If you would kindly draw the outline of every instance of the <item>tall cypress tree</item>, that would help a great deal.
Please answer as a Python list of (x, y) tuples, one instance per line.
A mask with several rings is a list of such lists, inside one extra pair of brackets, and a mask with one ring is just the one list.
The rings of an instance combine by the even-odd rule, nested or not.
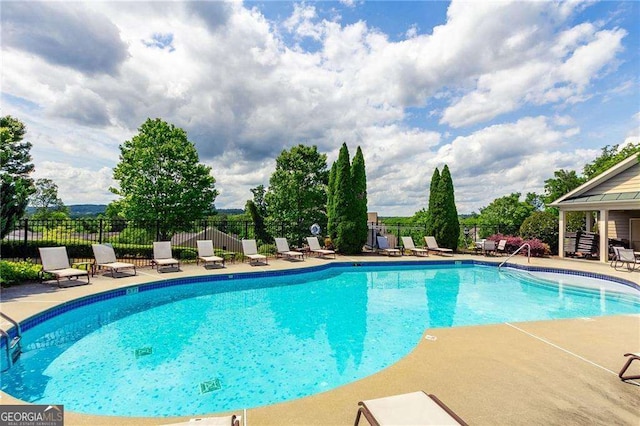
[(337, 163), (333, 162), (330, 172), (328, 181), (327, 196), (327, 216), (328, 220), (327, 227), (327, 233), (333, 241), (336, 237), (336, 232), (335, 209), (334, 201), (335, 199), (335, 189), (336, 175)]
[(437, 167), (432, 176), (430, 185), (429, 196), (428, 208), (427, 213), (426, 230), (426, 234), (430, 236), (435, 236), (434, 212), (436, 209), (437, 200), (438, 196), (438, 190), (440, 179), (440, 173)]
[(340, 150), (336, 166), (336, 173), (334, 185), (335, 190), (333, 202), (335, 215), (335, 219), (336, 237), (334, 241), (334, 245), (338, 251), (344, 254), (354, 254), (360, 252), (361, 247), (356, 251), (354, 247), (358, 245), (355, 236), (355, 224), (352, 219), (353, 215), (352, 211), (354, 207), (354, 195), (353, 186), (351, 180), (351, 168), (348, 149), (344, 142)]
[(434, 234), (439, 244), (443, 247), (450, 248), (456, 251), (460, 232), (459, 220), (455, 203), (454, 190), (453, 184), (449, 168), (446, 164), (443, 169), (437, 189), (440, 207), (439, 216), (437, 223), (438, 227), (434, 230)]
[(354, 194), (354, 208), (352, 209), (353, 219), (355, 226), (355, 245), (354, 250), (361, 251), (362, 247), (366, 243), (368, 230), (367, 221), (367, 198), (366, 175), (365, 163), (363, 154), (361, 148), (358, 146), (356, 154), (354, 157), (351, 168), (351, 174), (352, 186)]

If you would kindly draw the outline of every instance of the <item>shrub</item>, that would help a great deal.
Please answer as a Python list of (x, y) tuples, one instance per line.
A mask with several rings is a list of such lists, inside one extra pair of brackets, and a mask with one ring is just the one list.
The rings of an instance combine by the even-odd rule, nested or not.
[(258, 253), (266, 256), (269, 255), (273, 255), (277, 252), (276, 247), (274, 244), (263, 244), (258, 247)]
[[(531, 250), (531, 256), (536, 257), (543, 257), (552, 253), (551, 252), (549, 245), (536, 238), (526, 240), (520, 237), (508, 236), (500, 234), (495, 234), (487, 238), (487, 240), (495, 241), (496, 245), (500, 240), (505, 239), (507, 240), (506, 246), (506, 250), (509, 254), (514, 252), (525, 243), (529, 243)], [(527, 250), (524, 249), (518, 253), (522, 255), (527, 255)]]
[(39, 278), (39, 274), (41, 269), (41, 265), (23, 261), (16, 262), (6, 261), (0, 261), (0, 283), (2, 287), (5, 287), (19, 284), (30, 281), (37, 281)]
[(558, 246), (559, 230), (558, 217), (548, 212), (539, 211), (531, 214), (521, 225), (519, 233), (524, 239), (538, 239), (547, 244), (553, 253), (557, 253)]
[(179, 250), (179, 258), (182, 260), (195, 260), (197, 257), (197, 251), (193, 249), (188, 248), (184, 248), (184, 249)]

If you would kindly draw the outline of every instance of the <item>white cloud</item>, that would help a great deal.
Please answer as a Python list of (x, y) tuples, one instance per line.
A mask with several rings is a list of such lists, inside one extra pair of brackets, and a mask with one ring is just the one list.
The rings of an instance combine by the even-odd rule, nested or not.
[[(606, 28), (602, 22), (574, 22), (570, 19), (586, 5), (568, 2), (453, 2), (449, 6), (445, 23), (418, 35), (419, 16), (402, 41), (392, 41), (388, 35), (370, 26), (365, 17), (343, 24), (339, 18), (324, 19), (320, 4), (294, 3), (292, 15), (279, 21), (268, 21), (257, 8), (247, 9), (241, 2), (66, 3), (58, 22), (72, 22), (77, 32), (90, 34), (82, 48), (116, 46), (118, 54), (98, 72), (88, 63), (48, 57), (21, 39), (13, 44), (3, 44), (3, 93), (15, 100), (3, 103), (3, 110), (27, 121), (36, 169), (64, 188), (63, 200), (68, 203), (108, 200), (106, 171), (118, 163), (118, 145), (131, 137), (147, 117), (159, 117), (185, 129), (198, 148), (202, 161), (212, 166), (220, 193), (216, 205), (224, 207), (242, 207), (251, 187), (268, 183), (278, 153), (298, 143), (315, 144), (333, 160), (343, 140), (352, 150), (362, 145), (367, 163), (370, 206), (384, 214), (410, 214), (424, 206), (433, 169), (448, 164), (453, 172), (460, 212), (473, 210), (510, 191), (537, 188), (559, 167), (580, 169), (592, 151), (575, 144), (582, 124), (570, 106), (594, 97), (593, 84), (617, 67), (627, 32), (621, 28)], [(105, 39), (78, 25), (76, 16), (87, 16), (110, 36)], [(616, 82), (621, 91), (611, 90), (610, 97), (637, 92), (634, 76)], [(91, 189), (81, 193), (73, 192), (73, 179), (91, 179)], [(629, 138), (638, 134), (637, 119)], [(55, 18), (46, 21), (57, 32)], [(527, 114), (530, 106), (538, 108), (534, 114)], [(106, 183), (101, 190), (92, 183)]]

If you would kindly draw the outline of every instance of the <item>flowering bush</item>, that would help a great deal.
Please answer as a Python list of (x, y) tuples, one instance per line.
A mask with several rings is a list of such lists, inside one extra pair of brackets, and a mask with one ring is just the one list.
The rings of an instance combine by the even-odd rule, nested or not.
[[(524, 240), (523, 238), (515, 236), (506, 236), (502, 234), (495, 234), (487, 238), (487, 240), (495, 241), (497, 243), (503, 239), (507, 240), (505, 249), (509, 254), (514, 252), (525, 243), (529, 244), (531, 248), (531, 256), (538, 257), (543, 257), (551, 253), (549, 245), (544, 243), (536, 238)], [(527, 255), (527, 250), (523, 249), (519, 254), (523, 255)]]

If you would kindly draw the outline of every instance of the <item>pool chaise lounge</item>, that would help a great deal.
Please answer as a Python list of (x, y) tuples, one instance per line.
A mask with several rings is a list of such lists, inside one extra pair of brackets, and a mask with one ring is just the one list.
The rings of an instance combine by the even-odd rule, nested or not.
[(184, 425), (201, 426), (240, 426), (240, 422), (241, 416), (232, 415), (231, 416), (215, 417), (193, 418), (186, 422), (166, 424), (165, 426), (180, 426)]
[(256, 265), (260, 263), (260, 262), (264, 262), (264, 264), (268, 264), (268, 260), (267, 257), (258, 253), (256, 239), (243, 239), (242, 241), (243, 253), (245, 257), (249, 258), (250, 265)]
[(413, 254), (417, 256), (428, 256), (428, 249), (416, 247), (413, 240), (411, 236), (403, 236), (402, 239), (404, 249), (410, 251), (412, 255)]
[(105, 244), (93, 244), (92, 248), (95, 260), (95, 265), (94, 274), (100, 268), (105, 268), (110, 270), (112, 278), (116, 278), (115, 274), (122, 269), (129, 269), (133, 268), (134, 276), (137, 275), (136, 267), (135, 264), (122, 262), (118, 262), (113, 247)]
[(152, 268), (154, 265), (159, 273), (161, 268), (175, 267), (179, 270), (180, 266), (180, 262), (172, 257), (172, 253), (171, 244), (169, 241), (162, 241), (160, 242), (153, 242), (153, 248), (154, 258), (152, 261)]
[(285, 238), (275, 238), (275, 240), (277, 251), (277, 255), (285, 257), (283, 258), (304, 260), (304, 253), (290, 250), (287, 239)]
[(213, 241), (209, 240), (197, 240), (198, 256), (196, 262), (198, 265), (201, 260), (206, 268), (208, 264), (215, 265), (217, 264), (224, 268), (225, 264), (225, 261), (223, 257), (216, 256), (214, 250)]
[(359, 407), (354, 426), (359, 424), (362, 414), (372, 426), (397, 425), (419, 425), (423, 426), (436, 425), (467, 425), (462, 419), (434, 395), (427, 394), (423, 391), (408, 393), (359, 402)]
[(307, 241), (309, 246), (310, 251), (322, 257), (323, 257), (330, 254), (332, 254), (335, 259), (336, 255), (335, 251), (327, 249), (322, 249), (319, 242), (318, 238), (314, 236), (315, 237), (307, 237)]
[(395, 248), (390, 247), (388, 242), (388, 238), (384, 236), (377, 236), (378, 250), (378, 251), (386, 254), (389, 256), (395, 255), (400, 256), (401, 254), (400, 250)]
[[(42, 264), (42, 273), (49, 273), (55, 276), (58, 285), (60, 288), (60, 278), (67, 278), (71, 279), (86, 275), (87, 277), (87, 284), (90, 283), (89, 271), (71, 267), (77, 264), (70, 265), (69, 259), (67, 254), (66, 247), (42, 247), (38, 248)], [(43, 277), (43, 274), (41, 274), (41, 281)]]
[(448, 255), (452, 256), (453, 254), (453, 250), (448, 248), (440, 248), (434, 236), (426, 236), (424, 237), (427, 249), (438, 254), (444, 255)]
[(631, 375), (625, 376), (624, 374), (634, 360), (640, 360), (640, 352), (636, 353), (628, 353), (624, 354), (625, 357), (629, 357), (625, 364), (622, 368), (619, 373), (619, 376), (621, 380), (626, 381), (624, 380), (640, 379), (640, 375)]

